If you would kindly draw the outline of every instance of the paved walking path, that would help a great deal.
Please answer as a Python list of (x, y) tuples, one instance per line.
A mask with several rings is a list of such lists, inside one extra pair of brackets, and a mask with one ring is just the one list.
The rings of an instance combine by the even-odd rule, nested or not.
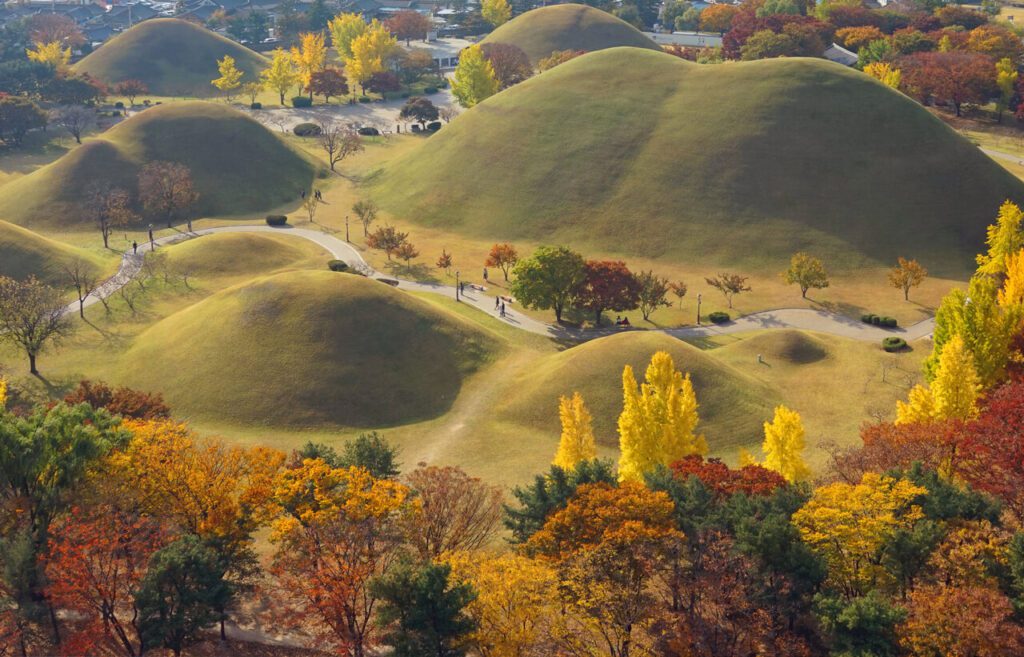
[[(896, 335), (910, 341), (930, 335), (934, 329), (934, 319), (927, 319), (906, 328), (883, 329), (837, 314), (809, 309), (780, 309), (749, 314), (723, 325), (694, 326), (674, 329), (657, 329), (679, 338), (703, 337), (763, 329), (802, 329), (867, 341), (879, 341), (884, 337)], [(158, 248), (210, 234), (247, 232), (268, 233), (297, 237), (316, 243), (336, 258), (365, 271), (373, 278), (398, 281), (398, 289), (431, 293), (454, 298), (456, 287), (437, 283), (425, 283), (402, 280), (373, 270), (356, 249), (341, 239), (320, 231), (289, 226), (275, 227), (264, 225), (239, 225), (211, 228), (165, 236), (155, 240), (152, 247)], [(462, 301), (517, 328), (552, 338), (581, 341), (634, 329), (572, 329), (544, 323), (511, 308), (511, 303), (506, 302), (506, 316), (500, 319), (494, 307), (495, 297), (466, 285), (466, 292), (461, 297)], [(139, 244), (137, 255), (127, 250), (117, 274), (100, 286), (85, 302), (86, 307), (98, 303), (100, 298), (109, 297), (140, 272), (145, 254), (151, 250), (150, 242)], [(68, 305), (66, 313), (78, 313), (78, 301)]]

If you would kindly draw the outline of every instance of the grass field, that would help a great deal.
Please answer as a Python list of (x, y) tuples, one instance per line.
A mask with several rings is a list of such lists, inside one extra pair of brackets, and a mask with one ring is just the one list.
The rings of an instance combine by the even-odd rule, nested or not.
[(0, 275), (19, 279), (34, 275), (48, 283), (62, 287), (67, 284), (64, 267), (72, 265), (77, 261), (85, 264), (88, 271), (95, 275), (100, 275), (112, 270), (113, 262), (106, 262), (99, 256), (85, 249), (74, 247), (36, 234), (28, 230), (0, 220)]
[(268, 62), (263, 56), (235, 42), (193, 23), (177, 19), (166, 18), (145, 21), (116, 36), (73, 66), (76, 72), (86, 73), (110, 85), (128, 79), (137, 79), (145, 83), (152, 94), (158, 96), (178, 96), (209, 97), (219, 94), (210, 81), (218, 77), (217, 60), (229, 55), (235, 59), (236, 66), (244, 72), (246, 81), (252, 81)]
[(306, 189), (323, 169), (310, 158), (297, 152), (278, 136), (246, 116), (221, 104), (192, 101), (156, 106), (135, 115), (52, 163), (0, 187), (0, 218), (24, 226), (43, 226), (51, 230), (73, 228), (86, 222), (82, 205), (88, 188), (101, 170), (105, 181), (135, 194), (139, 169), (148, 162), (160, 160), (182, 163), (189, 167), (199, 198), (195, 208), (198, 215), (228, 215), (266, 210), (298, 197), (300, 189)]
[(661, 51), (660, 47), (633, 26), (607, 12), (583, 4), (557, 4), (531, 10), (502, 25), (483, 39), (481, 43), (508, 43), (520, 47), (534, 64), (555, 51), (570, 50), (595, 51), (620, 46), (629, 46)]
[(568, 243), (581, 250), (606, 251), (758, 272), (782, 270), (792, 253), (801, 249), (823, 257), (837, 274), (890, 265), (899, 255), (918, 258), (935, 275), (959, 278), (966, 274), (1000, 203), (1007, 198), (1024, 199), (1024, 185), (910, 99), (857, 72), (822, 60), (792, 58), (704, 67), (644, 49), (611, 49), (585, 55), (486, 100), (370, 179), (367, 191), (394, 215), (425, 226), (498, 240), (532, 239)]

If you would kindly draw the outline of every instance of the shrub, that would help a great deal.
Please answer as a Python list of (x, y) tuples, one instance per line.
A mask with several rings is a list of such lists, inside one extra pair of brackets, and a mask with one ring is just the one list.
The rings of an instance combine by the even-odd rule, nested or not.
[(123, 109), (124, 107), (124, 103), (121, 101), (117, 101), (114, 106), (115, 108), (119, 109)]
[(298, 108), (304, 108), (311, 107), (313, 103), (311, 99), (305, 96), (298, 96), (292, 98), (292, 103), (293, 107)]
[(357, 131), (359, 135), (366, 136), (379, 136), (380, 132), (377, 128), (371, 127), (360, 127)]
[(885, 351), (890, 353), (900, 351), (907, 348), (907, 342), (902, 338), (894, 336), (883, 338), (882, 343), (882, 347)]
[(349, 269), (349, 265), (343, 260), (331, 259), (333, 260), (329, 260), (327, 264), (329, 269), (336, 272), (345, 272)]
[(426, 95), (436, 94), (438, 91), (437, 87), (430, 86), (429, 87), (425, 87), (423, 93)]
[(723, 324), (730, 321), (730, 316), (727, 312), (721, 311), (714, 311), (709, 314), (708, 318), (712, 323), (719, 324)]
[(371, 98), (367, 96), (363, 96), (359, 97), (358, 102), (363, 103), (369, 103), (371, 102)]
[(411, 127), (413, 133), (418, 133), (422, 131), (421, 127), (417, 124), (413, 124)]
[(255, 102), (251, 103), (250, 108), (253, 110), (258, 110), (262, 109), (262, 104), (259, 102)]
[(440, 121), (435, 121), (427, 124), (427, 131), (437, 131), (441, 129), (442, 125)]
[(301, 137), (311, 137), (320, 135), (322, 131), (320, 126), (309, 122), (296, 125), (293, 129), (294, 134)]
[(877, 315), (869, 314), (865, 314), (861, 316), (861, 321), (867, 324), (872, 324)]
[(282, 226), (286, 225), (287, 221), (287, 216), (281, 215), (267, 215), (265, 220), (267, 225), (272, 226)]
[(893, 328), (897, 327), (897, 320), (894, 318), (886, 316), (880, 317), (880, 326), (888, 328)]
[(407, 99), (411, 97), (411, 93), (407, 91), (406, 91), (399, 93), (400, 98), (405, 99)]
[(877, 316), (878, 315), (873, 315), (871, 319), (871, 321), (872, 325), (876, 326), (880, 326), (881, 324), (881, 317)]

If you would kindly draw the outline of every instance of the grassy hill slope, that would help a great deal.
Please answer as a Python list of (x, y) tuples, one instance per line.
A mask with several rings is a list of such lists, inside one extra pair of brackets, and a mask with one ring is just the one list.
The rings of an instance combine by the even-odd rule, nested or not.
[(920, 258), (935, 275), (959, 276), (968, 271), (1002, 200), (1024, 200), (1024, 185), (909, 98), (860, 73), (823, 60), (796, 58), (702, 66), (649, 50), (618, 48), (587, 54), (489, 98), (370, 178), (371, 191), (386, 210), (418, 223), (451, 229), (489, 240), (525, 238), (569, 243), (576, 247), (778, 272), (794, 251), (806, 250), (827, 258), (832, 270), (849, 271), (867, 264), (891, 264), (898, 255)]
[(570, 50), (596, 51), (619, 46), (628, 46), (661, 51), (660, 47), (633, 26), (607, 12), (586, 5), (576, 4), (561, 4), (542, 7), (529, 11), (502, 25), (487, 36), (481, 43), (508, 43), (521, 47), (533, 63), (555, 51)]
[(86, 73), (110, 85), (128, 79), (142, 80), (153, 95), (209, 97), (220, 94), (209, 82), (219, 76), (216, 61), (228, 54), (235, 59), (237, 67), (245, 73), (245, 80), (252, 80), (268, 64), (264, 56), (194, 23), (171, 18), (147, 20), (118, 35), (76, 64), (74, 71)]
[(109, 130), (102, 138), (87, 142), (55, 162), (0, 188), (0, 218), (21, 225), (72, 226), (86, 222), (81, 202), (89, 185), (102, 175), (103, 179), (136, 195), (138, 170), (146, 163), (158, 160), (179, 162), (189, 167), (199, 196), (196, 209), (199, 216), (243, 213), (265, 210), (294, 199), (301, 188), (307, 188), (319, 169), (310, 159), (294, 150), (279, 137), (252, 119), (226, 106), (206, 102), (191, 101), (156, 106), (135, 115)]
[(68, 284), (62, 268), (79, 260), (85, 263), (95, 273), (99, 273), (101, 269), (99, 259), (87, 252), (37, 234), (6, 222), (0, 220), (0, 275), (18, 279), (33, 275), (51, 284), (63, 287)]
[(595, 434), (600, 444), (617, 447), (617, 419), (622, 407), (622, 369), (627, 364), (631, 365), (638, 380), (642, 379), (651, 357), (656, 351), (666, 351), (672, 355), (678, 369), (691, 374), (699, 405), (700, 431), (705, 433), (712, 452), (731, 455), (736, 447), (759, 441), (762, 435), (762, 422), (770, 416), (777, 398), (770, 388), (731, 366), (718, 361), (712, 352), (705, 352), (687, 343), (662, 333), (648, 332), (629, 332), (594, 340), (545, 358), (522, 379), (510, 384), (510, 401), (498, 409), (501, 419), (558, 435), (558, 397), (580, 391), (593, 415)]
[(138, 336), (122, 358), (119, 379), (142, 389), (161, 390), (179, 414), (227, 424), (263, 425), (290, 428), (387, 426), (436, 417), (451, 406), (465, 377), (489, 361), (502, 344), (461, 319), (378, 282), (357, 276), (324, 271), (299, 271), (265, 277), (224, 290), (157, 323)]
[(265, 274), (300, 262), (309, 257), (310, 252), (318, 253), (325, 263), (331, 256), (305, 240), (263, 233), (224, 233), (207, 235), (183, 243), (167, 251), (169, 264), (179, 269), (187, 271), (198, 277), (215, 277)]

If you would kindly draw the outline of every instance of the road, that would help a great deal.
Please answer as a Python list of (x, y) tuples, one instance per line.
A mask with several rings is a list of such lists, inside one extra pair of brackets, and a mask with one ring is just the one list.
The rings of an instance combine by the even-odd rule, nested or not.
[[(695, 326), (672, 329), (625, 329), (630, 330), (659, 330), (679, 338), (694, 338), (765, 329), (798, 329), (818, 332), (865, 341), (879, 341), (885, 337), (896, 335), (910, 341), (930, 335), (934, 329), (934, 319), (927, 319), (905, 328), (883, 329), (840, 315), (823, 311), (793, 308), (764, 311), (744, 316), (722, 325)], [(396, 281), (399, 289), (435, 294), (455, 298), (455, 286), (403, 280), (375, 271), (350, 244), (330, 234), (310, 229), (287, 226), (275, 227), (264, 225), (238, 225), (203, 229), (162, 237), (154, 241), (153, 248), (160, 248), (206, 235), (225, 233), (269, 233), (305, 239), (320, 246), (334, 257), (362, 270), (372, 278)], [(623, 329), (580, 330), (544, 323), (511, 308), (511, 300), (507, 301), (505, 317), (500, 317), (495, 308), (495, 298), (484, 290), (467, 287), (461, 301), (516, 328), (555, 339), (581, 341), (621, 332)], [(152, 248), (147, 242), (139, 246), (138, 255), (129, 251), (123, 254), (118, 273), (100, 286), (85, 302), (86, 307), (98, 303), (100, 298), (110, 296), (127, 283), (140, 271), (145, 254)], [(66, 307), (66, 314), (78, 313), (78, 301)]]
[[(235, 107), (272, 129), (290, 131), (298, 124), (307, 122), (316, 123), (323, 121), (337, 121), (358, 126), (376, 127), (383, 132), (394, 133), (398, 124), (403, 124), (403, 132), (409, 123), (400, 119), (400, 112), (406, 101), (404, 98), (381, 102), (329, 105), (315, 105), (309, 108), (273, 108), (261, 110), (252, 110), (245, 106)], [(438, 93), (427, 96), (439, 109), (446, 106), (455, 106), (450, 89), (440, 89)]]

